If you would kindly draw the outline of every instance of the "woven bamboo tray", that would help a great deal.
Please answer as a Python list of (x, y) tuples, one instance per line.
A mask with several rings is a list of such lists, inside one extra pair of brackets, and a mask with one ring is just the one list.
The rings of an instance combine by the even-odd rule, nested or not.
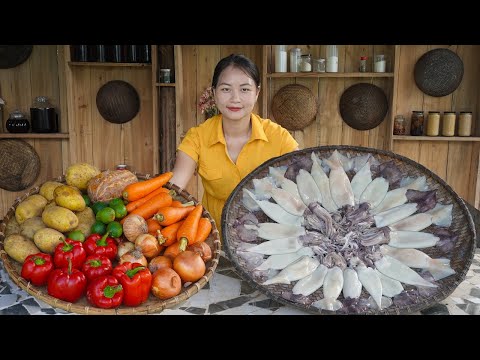
[[(207, 210), (204, 210), (203, 216), (208, 218), (212, 224), (212, 231), (206, 241), (212, 250), (212, 259), (206, 263), (206, 273), (202, 278), (186, 287), (182, 287), (181, 294), (166, 300), (162, 300), (150, 294), (149, 299), (144, 303), (136, 307), (128, 307), (123, 305), (115, 309), (102, 309), (91, 306), (84, 296), (76, 302), (72, 303), (61, 300), (48, 295), (46, 286), (36, 287), (20, 276), (21, 268), (21, 264), (11, 259), (5, 251), (3, 244), (5, 237), (5, 229), (7, 224), (11, 218), (15, 218), (15, 210), (18, 204), (29, 196), (38, 193), (41, 185), (31, 189), (24, 195), (16, 199), (4, 218), (0, 223), (0, 257), (8, 274), (18, 286), (36, 298), (54, 307), (78, 314), (111, 315), (134, 315), (158, 313), (167, 308), (171, 308), (181, 303), (195, 294), (206, 285), (213, 275), (219, 261), (221, 244), (218, 230), (213, 218)], [(194, 201), (195, 205), (198, 204), (198, 200), (187, 192), (170, 183), (168, 183), (164, 186), (177, 192), (176, 199), (183, 202)], [(153, 177), (148, 174), (147, 175), (139, 174), (134, 172), (139, 179), (147, 179)], [(65, 182), (64, 176), (52, 180), (54, 181)]]
[[(453, 220), (449, 229), (458, 235), (458, 239), (450, 253), (445, 254), (435, 247), (420, 249), (433, 258), (446, 257), (450, 259), (450, 264), (456, 273), (437, 282), (439, 285), (434, 292), (427, 297), (421, 297), (419, 301), (402, 306), (397, 306), (393, 303), (390, 307), (380, 310), (370, 310), (361, 314), (411, 314), (427, 308), (443, 300), (452, 293), (464, 279), (473, 259), (476, 245), (476, 235), (473, 220), (463, 200), (438, 176), (423, 166), (403, 156), (391, 152), (371, 148), (347, 146), (320, 146), (297, 151), (275, 158), (268, 160), (254, 170), (241, 181), (228, 198), (222, 214), (222, 234), (225, 251), (239, 273), (252, 287), (261, 291), (274, 300), (284, 304), (293, 306), (315, 314), (345, 314), (345, 312), (333, 312), (319, 309), (313, 306), (289, 300), (283, 297), (282, 293), (290, 290), (296, 282), (290, 285), (280, 284), (264, 286), (254, 280), (243, 259), (236, 254), (233, 226), (235, 220), (245, 215), (248, 211), (242, 204), (242, 188), (253, 189), (253, 179), (259, 179), (267, 176), (269, 167), (288, 166), (304, 156), (309, 156), (313, 150), (321, 158), (329, 157), (335, 149), (344, 155), (348, 154), (352, 157), (359, 155), (372, 154), (380, 163), (393, 160), (405, 176), (425, 176), (429, 190), (437, 190), (437, 202), (444, 204), (453, 204), (452, 216)], [(323, 298), (323, 287), (310, 295), (316, 300)], [(363, 288), (361, 298), (368, 298), (369, 294)], [(402, 283), (405, 290), (417, 288)], [(342, 293), (338, 298), (341, 302), (344, 299)], [(427, 227), (423, 232), (429, 232)]]

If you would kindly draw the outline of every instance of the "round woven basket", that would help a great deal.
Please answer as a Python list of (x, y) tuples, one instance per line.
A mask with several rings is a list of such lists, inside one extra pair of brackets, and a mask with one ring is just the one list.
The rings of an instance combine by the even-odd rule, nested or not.
[[(212, 224), (212, 231), (206, 241), (212, 250), (212, 259), (206, 263), (206, 271), (202, 278), (186, 287), (182, 287), (181, 293), (176, 296), (166, 300), (162, 300), (154, 296), (150, 293), (148, 300), (142, 304), (135, 307), (121, 306), (115, 309), (102, 309), (91, 306), (84, 296), (75, 303), (63, 301), (48, 295), (46, 286), (39, 287), (35, 286), (20, 276), (22, 265), (10, 258), (4, 249), (5, 229), (10, 219), (15, 218), (15, 210), (19, 203), (29, 196), (39, 192), (38, 185), (16, 200), (7, 213), (4, 219), (0, 223), (0, 257), (8, 274), (18, 286), (36, 298), (54, 307), (78, 314), (111, 315), (135, 315), (157, 313), (162, 311), (167, 308), (171, 308), (183, 302), (195, 294), (206, 285), (213, 275), (219, 261), (221, 244), (218, 230), (213, 218), (207, 210), (204, 210), (202, 216), (208, 218)], [(168, 183), (164, 186), (177, 192), (176, 199), (182, 202), (194, 201), (195, 205), (199, 203), (192, 195), (173, 184)], [(146, 175), (135, 173), (139, 179), (147, 179), (152, 177), (148, 174)], [(64, 176), (52, 180), (54, 181), (65, 182)]]
[[(436, 282), (438, 286), (429, 296), (422, 296), (416, 301), (400, 306), (393, 304), (387, 308), (380, 310), (371, 309), (361, 314), (411, 314), (427, 308), (443, 300), (452, 293), (464, 279), (472, 262), (476, 246), (476, 235), (473, 220), (463, 200), (438, 176), (420, 164), (400, 155), (387, 151), (370, 148), (347, 146), (320, 146), (292, 152), (276, 158), (270, 159), (255, 169), (241, 181), (228, 198), (222, 214), (222, 230), (223, 244), (227, 255), (240, 275), (255, 289), (259, 290), (274, 300), (316, 314), (346, 314), (345, 311), (334, 312), (319, 309), (307, 303), (293, 301), (284, 295), (290, 293), (294, 284), (277, 284), (265, 286), (255, 280), (242, 257), (237, 255), (237, 249), (242, 242), (238, 241), (238, 235), (234, 230), (235, 221), (249, 212), (242, 204), (243, 189), (254, 189), (253, 180), (263, 178), (269, 174), (269, 167), (288, 166), (299, 161), (303, 157), (310, 156), (313, 150), (321, 158), (329, 158), (335, 149), (342, 154), (351, 157), (370, 154), (381, 163), (388, 161), (394, 161), (404, 176), (418, 177), (425, 176), (429, 190), (436, 190), (437, 202), (444, 204), (453, 204), (452, 214), (453, 218), (452, 224), (449, 229), (458, 235), (458, 239), (449, 253), (444, 253), (437, 247), (420, 249), (433, 258), (447, 257), (456, 273)], [(313, 302), (324, 297), (322, 288), (308, 296)], [(366, 299), (370, 296), (363, 288), (361, 297)], [(414, 286), (403, 284), (405, 290), (415, 289)], [(343, 301), (343, 294), (338, 299)], [(423, 231), (428, 232), (428, 228)]]
[(41, 165), (39, 156), (34, 148), (29, 144), (23, 140), (17, 139), (2, 139), (0, 142), (0, 188), (10, 191), (21, 191), (31, 186), (35, 181), (40, 173)]
[(275, 94), (272, 100), (272, 111), (274, 119), (277, 123), (289, 130), (300, 130), (312, 123), (315, 119), (318, 109), (317, 99), (310, 89), (302, 85), (295, 84), (291, 84), (283, 87)]
[(29, 58), (31, 54), (33, 49), (33, 45), (0, 45), (0, 69), (6, 69), (13, 68), (25, 62)]
[(139, 111), (140, 107), (140, 99), (137, 91), (130, 83), (120, 80), (114, 80), (108, 82), (101, 87), (97, 93), (96, 100), (97, 107), (99, 112), (105, 120), (114, 123), (119, 124), (127, 122), (133, 119)]
[(431, 96), (438, 97), (446, 96), (456, 90), (462, 81), (464, 70), (463, 62), (459, 56), (454, 52), (448, 49), (436, 49), (429, 51), (420, 57), (415, 65), (414, 74), (415, 82), (421, 91)]
[(375, 85), (367, 83), (358, 83), (347, 88), (341, 96), (339, 106), (342, 119), (351, 127), (358, 130), (369, 130), (375, 128), (384, 120), (388, 110), (388, 100), (383, 90)]

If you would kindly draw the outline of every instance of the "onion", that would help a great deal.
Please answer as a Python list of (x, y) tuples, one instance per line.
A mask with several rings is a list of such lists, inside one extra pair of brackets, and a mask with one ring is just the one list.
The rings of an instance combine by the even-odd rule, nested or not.
[(212, 259), (212, 251), (210, 247), (207, 243), (203, 242), (198, 242), (200, 243), (195, 243), (187, 247), (187, 250), (193, 251), (199, 254), (205, 263)]
[(135, 249), (135, 244), (129, 241), (121, 241), (118, 245), (117, 255), (117, 259), (119, 259), (126, 253)]
[(152, 235), (147, 233), (148, 234), (141, 234), (136, 238), (135, 243), (135, 247), (140, 250), (147, 259), (151, 259), (159, 254), (162, 248), (159, 243), (156, 237)]
[(134, 242), (139, 235), (148, 233), (148, 226), (146, 220), (142, 217), (136, 214), (131, 214), (126, 216), (123, 225), (123, 234), (129, 241)]
[(200, 255), (192, 251), (186, 251), (182, 252), (176, 256), (173, 262), (173, 268), (184, 282), (194, 282), (198, 280), (205, 274), (206, 268), (205, 264)]
[(145, 257), (139, 249), (135, 249), (126, 253), (119, 259), (119, 263), (121, 264), (125, 262), (138, 263), (142, 264), (143, 266), (147, 267), (148, 263), (147, 259)]
[(165, 256), (158, 256), (150, 260), (148, 267), (152, 274), (157, 271), (157, 270), (165, 267), (172, 268), (173, 264), (171, 259)]
[(179, 294), (181, 290), (181, 278), (175, 271), (168, 267), (164, 267), (156, 271), (152, 276), (152, 280), (151, 291), (153, 295), (161, 299), (168, 299)]

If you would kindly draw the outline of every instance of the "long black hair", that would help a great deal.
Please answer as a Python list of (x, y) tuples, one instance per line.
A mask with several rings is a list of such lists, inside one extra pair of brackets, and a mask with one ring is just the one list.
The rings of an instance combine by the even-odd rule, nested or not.
[(254, 80), (256, 86), (259, 87), (261, 82), (259, 70), (256, 64), (251, 60), (247, 57), (241, 54), (231, 54), (218, 62), (215, 68), (212, 80), (212, 87), (216, 88), (219, 78), (221, 74), (227, 67), (232, 66), (240, 69), (246, 73), (250, 77)]

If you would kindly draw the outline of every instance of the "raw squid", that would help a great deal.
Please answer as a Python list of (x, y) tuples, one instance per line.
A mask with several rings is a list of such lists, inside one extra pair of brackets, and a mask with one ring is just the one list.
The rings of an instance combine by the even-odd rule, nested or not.
[(289, 179), (285, 178), (284, 174), (285, 173), (281, 171), (274, 167), (269, 167), (269, 173), (270, 175), (274, 180), (277, 186), (279, 186), (283, 189), (289, 192), (293, 195), (299, 198), (300, 196), (298, 192), (298, 188), (296, 183)]
[(322, 205), (327, 211), (334, 212), (338, 209), (332, 198), (330, 190), (329, 179), (325, 173), (320, 163), (320, 161), (313, 151), (311, 154), (312, 161), (312, 165), (311, 174), (321, 194), (322, 201)]
[(302, 216), (306, 206), (303, 202), (300, 197), (296, 197), (289, 192), (283, 189), (277, 188), (272, 188), (270, 192), (271, 192), (272, 197), (275, 201), (278, 204), (285, 210), (291, 214), (297, 216)]
[(433, 259), (421, 251), (414, 249), (399, 249), (391, 247), (387, 245), (382, 245), (380, 248), (382, 254), (391, 256), (392, 257), (406, 265), (412, 268), (419, 268), (428, 270), (436, 281), (456, 273), (450, 266), (450, 259), (442, 258)]
[(368, 184), (365, 189), (362, 193), (359, 198), (359, 203), (366, 202), (370, 204), (371, 208), (373, 208), (379, 205), (385, 197), (388, 190), (389, 184), (387, 180), (382, 177), (378, 177)]
[(244, 225), (247, 229), (256, 231), (258, 237), (268, 240), (272, 240), (290, 237), (295, 237), (303, 235), (306, 233), (305, 228), (298, 226), (285, 224), (275, 223), (260, 223), (256, 225)]
[(343, 286), (343, 295), (345, 299), (350, 298), (354, 299), (355, 298), (359, 298), (361, 294), (362, 288), (362, 284), (358, 278), (358, 274), (354, 269), (350, 268), (346, 268), (343, 272), (344, 283)]
[(266, 255), (282, 254), (291, 253), (298, 251), (302, 246), (297, 237), (290, 237), (290, 238), (286, 238), (274, 240), (266, 241), (258, 245), (248, 248), (247, 251), (252, 252), (258, 253)]
[(352, 179), (351, 184), (354, 195), (355, 204), (359, 204), (360, 197), (366, 188), (372, 181), (372, 175), (370, 169), (370, 163), (367, 161), (365, 165), (355, 175)]
[(307, 256), (303, 256), (282, 270), (282, 271), (272, 278), (263, 283), (263, 285), (275, 284), (279, 283), (284, 284), (289, 284), (293, 281), (301, 279), (311, 274), (320, 264), (318, 260), (314, 258)]
[(382, 309), (382, 301), (381, 303), (382, 295), (382, 285), (380, 279), (374, 269), (370, 267), (366, 267), (365, 265), (361, 264), (355, 268), (355, 269), (358, 274), (358, 278), (363, 286), (370, 294), (377, 304), (380, 309)]
[(332, 155), (330, 159), (324, 160), (331, 169), (329, 177), (330, 193), (331, 191), (332, 198), (337, 207), (340, 208), (345, 205), (349, 205), (353, 206), (355, 205), (353, 192), (350, 181), (347, 175), (338, 158)]
[(439, 237), (436, 236), (430, 233), (411, 231), (391, 231), (389, 235), (390, 239), (388, 244), (393, 247), (400, 248), (425, 248), (433, 246), (439, 241)]
[(437, 287), (437, 285), (431, 283), (423, 279), (420, 275), (410, 268), (399, 261), (393, 258), (388, 255), (384, 255), (382, 259), (375, 261), (375, 265), (378, 270), (383, 274), (394, 279), (406, 284), (429, 287)]
[(323, 288), (324, 298), (313, 303), (312, 305), (321, 309), (333, 311), (337, 311), (343, 306), (341, 302), (337, 300), (343, 288), (343, 274), (342, 270), (338, 267), (334, 267), (329, 269), (325, 277), (323, 284)]
[(437, 203), (435, 207), (427, 212), (427, 213), (432, 215), (432, 223), (439, 226), (449, 227), (451, 225), (452, 221), (452, 212), (453, 206), (452, 204), (448, 205), (439, 204)]
[(380, 272), (376, 269), (375, 270), (379, 277), (382, 284), (382, 295), (385, 296), (389, 297), (393, 297), (401, 293), (404, 289), (402, 285), (399, 281), (386, 276)]
[(420, 213), (408, 217), (399, 221), (389, 225), (389, 229), (393, 230), (416, 231), (420, 231), (426, 228), (432, 224), (432, 215), (425, 213)]
[(377, 228), (383, 227), (389, 225), (406, 218), (411, 215), (417, 211), (417, 203), (409, 203), (407, 204), (401, 205), (391, 209), (381, 212), (374, 216), (375, 222)]
[(300, 197), (306, 206), (313, 202), (317, 202), (322, 203), (321, 193), (312, 176), (309, 172), (303, 169), (300, 169), (298, 174), (296, 178), (298, 190)]
[(308, 247), (301, 247), (297, 252), (291, 253), (282, 254), (274, 255), (269, 256), (265, 261), (256, 268), (258, 270), (266, 270), (270, 269), (281, 270), (298, 259), (304, 255), (310, 256), (314, 256), (314, 253), (312, 249)]
[(304, 296), (308, 296), (314, 292), (322, 286), (324, 282), (325, 277), (329, 269), (321, 263), (314, 271), (313, 273), (299, 280), (295, 285), (292, 290), (293, 294), (300, 294)]

